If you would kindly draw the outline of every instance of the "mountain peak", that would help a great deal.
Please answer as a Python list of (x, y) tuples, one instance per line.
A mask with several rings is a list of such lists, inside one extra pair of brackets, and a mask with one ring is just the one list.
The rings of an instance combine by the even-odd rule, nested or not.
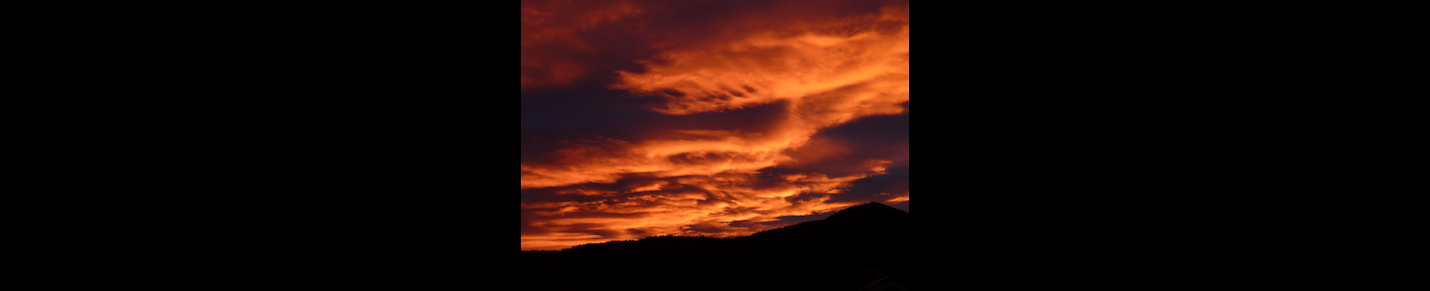
[(860, 220), (879, 219), (898, 219), (907, 218), (909, 213), (899, 209), (877, 202), (870, 202), (849, 207), (839, 211), (825, 220), (834, 221), (856, 219)]

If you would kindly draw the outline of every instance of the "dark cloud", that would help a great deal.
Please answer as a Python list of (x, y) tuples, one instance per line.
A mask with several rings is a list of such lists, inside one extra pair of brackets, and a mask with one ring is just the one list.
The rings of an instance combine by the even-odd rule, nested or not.
[(728, 227), (715, 223), (701, 223), (699, 224), (694, 224), (688, 225), (681, 229), (684, 232), (683, 235), (692, 236), (703, 236), (716, 235), (730, 231)]
[(845, 192), (833, 195), (828, 202), (865, 202), (874, 201), (883, 202), (901, 196), (906, 196), (909, 192), (909, 167), (888, 168), (887, 173), (853, 181), (852, 186)]
[(782, 216), (777, 218), (777, 220), (758, 223), (760, 224), (770, 226), (781, 227), (796, 224), (803, 222), (822, 220), (831, 216), (838, 211), (828, 211), (826, 212), (808, 215), (790, 216)]

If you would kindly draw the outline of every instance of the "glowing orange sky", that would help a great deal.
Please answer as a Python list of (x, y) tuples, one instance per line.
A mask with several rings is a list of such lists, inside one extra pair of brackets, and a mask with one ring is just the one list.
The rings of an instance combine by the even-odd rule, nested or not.
[[(522, 1), (522, 97), (553, 99), (529, 104), (557, 104), (580, 98), (624, 110), (647, 112), (622, 125), (611, 118), (552, 117), (548, 132), (575, 132), (582, 122), (610, 122), (620, 134), (586, 134), (528, 139), (525, 118), (521, 168), (522, 212), (521, 249), (559, 249), (581, 244), (664, 235), (740, 236), (793, 223), (779, 218), (822, 213), (869, 201), (908, 203), (907, 181), (895, 181), (904, 187), (854, 198), (851, 188), (858, 180), (886, 175), (891, 166), (907, 167), (907, 140), (870, 151), (864, 140), (834, 137), (827, 130), (872, 117), (907, 115), (909, 96), (909, 15), (906, 1)], [(567, 93), (528, 97), (543, 92), (620, 91), (624, 96), (608, 97)], [(872, 130), (907, 131), (907, 127)], [(617, 110), (607, 108), (562, 110)]]

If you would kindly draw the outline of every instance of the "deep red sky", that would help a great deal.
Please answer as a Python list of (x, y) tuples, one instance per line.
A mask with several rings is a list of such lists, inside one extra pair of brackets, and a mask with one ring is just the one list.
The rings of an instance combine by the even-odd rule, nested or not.
[(908, 210), (909, 16), (907, 1), (845, 1), (841, 0), (765, 1), (574, 0), (522, 1), (521, 34), (521, 225), (521, 249), (559, 249), (581, 244), (662, 235), (738, 236), (812, 219), (850, 205), (877, 200)]

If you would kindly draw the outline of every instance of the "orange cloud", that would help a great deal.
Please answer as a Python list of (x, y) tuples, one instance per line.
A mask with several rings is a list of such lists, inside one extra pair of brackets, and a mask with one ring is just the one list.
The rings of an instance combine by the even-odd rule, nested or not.
[[(739, 236), (781, 226), (780, 217), (821, 213), (860, 203), (829, 200), (845, 191), (857, 180), (885, 173), (892, 160), (865, 158), (845, 161), (840, 172), (782, 165), (807, 165), (817, 159), (839, 159), (850, 154), (847, 144), (817, 137), (822, 131), (866, 117), (905, 113), (909, 95), (909, 34), (907, 2), (891, 1), (889, 5), (847, 13), (796, 11), (821, 8), (802, 2), (784, 2), (755, 9), (729, 11), (786, 15), (778, 18), (743, 17), (735, 13), (702, 16), (705, 21), (690, 21), (653, 12), (683, 11), (662, 2), (619, 2), (582, 11), (553, 9), (554, 1), (523, 2), (522, 88), (562, 83), (602, 72), (585, 62), (572, 58), (572, 51), (604, 51), (582, 35), (599, 34), (603, 28), (653, 27), (633, 30), (655, 53), (638, 69), (608, 71), (615, 78), (607, 87), (661, 100), (650, 110), (669, 116), (712, 115), (774, 104), (782, 112), (778, 119), (758, 127), (735, 129), (674, 128), (627, 138), (603, 137), (588, 138), (547, 153), (541, 161), (524, 159), (521, 166), (522, 212), (522, 249), (558, 249), (587, 243), (665, 235)], [(654, 33), (661, 23), (672, 24), (663, 31), (683, 32), (695, 27), (710, 29), (725, 24), (742, 30), (720, 29), (703, 39), (681, 39), (679, 34)], [(907, 201), (907, 193), (880, 198), (886, 201)], [(573, 49), (543, 51), (564, 44)]]
[(583, 56), (597, 53), (596, 45), (581, 36), (582, 33), (620, 20), (641, 14), (642, 10), (633, 1), (590, 1), (557, 0), (553, 1), (521, 1), (521, 75), (520, 83), (523, 88), (568, 84), (591, 73), (592, 68), (582, 60)]
[[(902, 26), (890, 32), (883, 26), (871, 24), (863, 31), (826, 34), (812, 32), (790, 35), (768, 32), (756, 34), (729, 44), (707, 49), (674, 51), (665, 53), (666, 64), (648, 66), (646, 73), (617, 72), (622, 76), (615, 88), (630, 90), (638, 94), (656, 94), (669, 100), (664, 107), (654, 109), (663, 113), (679, 115), (742, 108), (783, 99), (795, 100), (796, 106), (813, 106), (812, 126), (826, 126), (845, 122), (855, 117), (872, 114), (895, 114), (902, 111), (896, 105), (908, 99), (909, 49), (909, 28), (904, 17)], [(837, 97), (819, 95), (836, 90), (840, 91)], [(828, 25), (848, 27), (848, 23), (835, 22)], [(864, 20), (869, 17), (857, 17), (846, 21)], [(875, 18), (881, 21), (896, 21), (891, 19)], [(818, 100), (804, 100), (812, 97)]]

